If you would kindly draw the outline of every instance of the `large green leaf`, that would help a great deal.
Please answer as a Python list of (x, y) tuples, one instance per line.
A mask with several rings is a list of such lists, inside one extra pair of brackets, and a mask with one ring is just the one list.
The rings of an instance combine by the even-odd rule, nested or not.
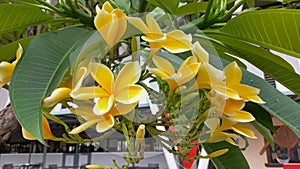
[(221, 142), (217, 143), (203, 144), (203, 146), (207, 153), (209, 154), (215, 151), (222, 149), (229, 149), (229, 151), (223, 155), (219, 156), (220, 157), (213, 158), (211, 159), (215, 166), (219, 169), (250, 169), (250, 168), (247, 161), (243, 155), (239, 147), (233, 145), (226, 142)]
[(11, 4), (0, 4), (0, 23), (1, 21), (0, 28), (0, 34), (1, 34), (19, 29), (24, 28), (25, 28), (43, 23), (48, 22), (54, 19), (53, 17), (44, 12), (40, 9), (36, 7), (32, 6), (23, 5)]
[(93, 31), (72, 27), (56, 31), (52, 31), (36, 37), (30, 42), (15, 69), (10, 86), (10, 95), (12, 106), (17, 118), (21, 125), (40, 141), (44, 143), (41, 133), (41, 119), (42, 113), (41, 106), (41, 102), (44, 97), (49, 95), (57, 86), (60, 82), (69, 65), (69, 56), (71, 52), (84, 43), (86, 39), (90, 37)]
[(300, 90), (299, 86), (300, 82), (300, 77), (287, 62), (282, 59), (278, 56), (271, 53), (261, 48), (245, 42), (238, 39), (221, 34), (213, 33), (209, 33), (208, 36), (220, 42), (226, 47), (234, 52), (239, 54), (238, 56), (246, 60), (276, 80), (295, 93), (300, 95)]
[(276, 118), (286, 125), (291, 129), (292, 129), (297, 136), (300, 137), (300, 105), (287, 96), (280, 92), (275, 88), (264, 80), (253, 74), (249, 72), (245, 71), (243, 71), (243, 76), (242, 83), (250, 85), (256, 87), (260, 89), (260, 97), (267, 103), (259, 105), (271, 114)]
[(231, 35), (231, 36), (245, 40), (249, 42), (253, 43), (290, 55), (300, 58), (300, 10), (276, 9), (271, 10), (263, 10), (247, 12), (241, 14), (228, 22), (221, 30), (221, 31)]
[(179, 0), (146, 0), (150, 3), (158, 7), (159, 7), (164, 10), (168, 13), (171, 14), (175, 14), (176, 11), (179, 5)]
[(8, 44), (4, 46), (1, 46), (0, 49), (0, 62), (3, 61), (13, 61), (11, 60), (15, 59), (16, 54), (16, 50), (18, 49), (19, 44), (24, 48), (26, 47), (29, 42), (33, 37), (33, 36), (26, 38), (15, 41)]

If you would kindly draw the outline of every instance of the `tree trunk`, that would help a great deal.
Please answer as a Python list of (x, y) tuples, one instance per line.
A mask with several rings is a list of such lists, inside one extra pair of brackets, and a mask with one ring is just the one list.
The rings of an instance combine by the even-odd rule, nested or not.
[(7, 107), (0, 111), (0, 144), (2, 144), (10, 138), (12, 131), (16, 129), (19, 124), (16, 118), (12, 109), (11, 105), (9, 104)]

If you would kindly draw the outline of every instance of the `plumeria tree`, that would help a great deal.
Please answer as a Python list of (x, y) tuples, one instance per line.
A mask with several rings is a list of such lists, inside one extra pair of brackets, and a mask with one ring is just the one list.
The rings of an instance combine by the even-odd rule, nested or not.
[[(267, 139), (270, 144), (274, 145), (271, 134), (274, 130), (270, 114), (276, 117), (300, 136), (300, 128), (298, 122), (300, 110), (298, 104), (274, 88), (262, 79), (246, 71), (246, 67), (240, 59), (246, 60), (281, 83), (297, 95), (300, 93), (298, 86), (300, 78), (289, 63), (267, 49), (275, 50), (299, 58), (299, 39), (294, 35), (299, 33), (299, 11), (291, 8), (296, 6), (293, 2), (277, 3), (277, 9), (265, 9), (251, 8), (242, 12), (231, 19), (236, 9), (244, 5), (245, 1), (210, 0), (206, 2), (171, 0), (122, 0), (100, 1), (62, 0), (53, 4), (42, 0), (5, 0), (0, 5), (0, 20), (4, 23), (0, 26), (1, 42), (0, 86), (9, 89), (12, 107), (21, 126), (24, 138), (39, 141), (46, 145), (45, 139), (70, 143), (80, 143), (100, 141), (106, 136), (115, 132), (121, 132), (127, 141), (128, 155), (124, 156), (126, 164), (123, 168), (128, 168), (130, 163), (137, 163), (143, 159), (145, 144), (144, 139), (146, 133), (155, 138), (165, 149), (181, 158), (185, 168), (191, 168), (192, 161), (201, 158), (211, 158), (215, 166), (222, 168), (250, 168), (236, 142), (236, 138), (251, 139), (257, 138), (248, 125), (253, 125)], [(82, 124), (72, 127), (50, 111), (59, 103), (63, 104)], [(146, 116), (135, 111), (141, 98), (145, 95), (149, 97), (151, 104), (158, 104), (159, 110), (151, 115)], [(49, 121), (62, 125), (66, 131), (61, 135), (53, 135)], [(207, 156), (189, 155), (191, 151), (197, 150), (200, 145), (208, 152)], [(91, 130), (100, 133), (100, 137), (83, 138), (81, 133)], [(42, 34), (26, 37), (26, 33), (33, 28)], [(254, 7), (253, 1), (247, 1), (247, 6)], [(114, 168), (122, 168), (114, 160)], [(86, 166), (102, 168), (101, 164)], [(151, 84), (156, 84), (159, 88), (154, 88)]]

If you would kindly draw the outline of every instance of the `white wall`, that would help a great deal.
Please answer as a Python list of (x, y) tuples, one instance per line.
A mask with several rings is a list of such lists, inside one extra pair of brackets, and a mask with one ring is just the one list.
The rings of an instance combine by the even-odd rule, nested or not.
[[(123, 159), (123, 155), (126, 153), (116, 152), (104, 152), (99, 153), (95, 152), (97, 153), (92, 153), (91, 159), (93, 164), (98, 164), (107, 165), (113, 167), (112, 163), (112, 159), (116, 159), (118, 165), (121, 166), (125, 164), (124, 160)], [(145, 155), (144, 159), (138, 164), (135, 165), (138, 166), (148, 166), (149, 163), (159, 163), (159, 168), (162, 169), (168, 169), (164, 155), (162, 152), (146, 152)], [(5, 164), (13, 163), (15, 165), (28, 163), (28, 158), (29, 157), (28, 153), (18, 153), (14, 154), (0, 154), (0, 169)], [(47, 153), (46, 164), (45, 166), (48, 167), (49, 164), (57, 164), (58, 166), (62, 166), (62, 160), (63, 154), (61, 153)], [(31, 157), (31, 163), (33, 164), (37, 163), (41, 163), (43, 158), (43, 154), (41, 153), (34, 153)], [(79, 163), (78, 161), (79, 166), (87, 163), (87, 158), (86, 154), (79, 154)], [(73, 166), (73, 157), (71, 156), (67, 156), (65, 166)]]

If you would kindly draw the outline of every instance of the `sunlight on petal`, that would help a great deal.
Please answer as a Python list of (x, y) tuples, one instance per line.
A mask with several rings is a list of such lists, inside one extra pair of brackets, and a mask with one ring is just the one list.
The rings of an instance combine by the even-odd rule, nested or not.
[(170, 76), (170, 75), (165, 72), (155, 68), (148, 68), (149, 72), (150, 72), (158, 77), (162, 78), (166, 78)]
[(112, 107), (114, 103), (114, 96), (112, 95), (108, 98), (100, 98), (96, 103), (93, 109), (93, 112), (97, 115), (103, 115), (107, 113)]

